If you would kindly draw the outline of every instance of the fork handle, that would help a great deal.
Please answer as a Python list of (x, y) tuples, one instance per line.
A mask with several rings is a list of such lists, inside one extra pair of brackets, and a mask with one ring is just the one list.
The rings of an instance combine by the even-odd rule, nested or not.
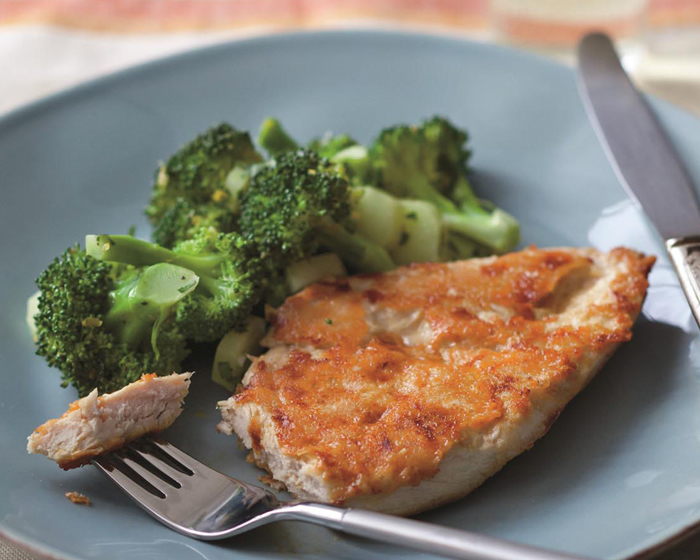
[(345, 509), (321, 504), (305, 503), (291, 506), (288, 518), (316, 523), (347, 533), (447, 557), (465, 560), (583, 560), (583, 558), (501, 540), (495, 538), (400, 517), (359, 509)]

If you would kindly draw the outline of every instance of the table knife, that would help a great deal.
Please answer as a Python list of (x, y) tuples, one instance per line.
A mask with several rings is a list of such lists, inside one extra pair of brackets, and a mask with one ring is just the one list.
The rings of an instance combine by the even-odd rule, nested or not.
[(593, 33), (584, 37), (579, 44), (577, 53), (579, 90), (592, 125), (618, 178), (630, 196), (639, 203), (665, 241), (665, 245), (696, 320), (700, 326), (700, 207), (689, 174), (645, 99), (636, 89), (624, 71), (610, 38), (602, 33)]

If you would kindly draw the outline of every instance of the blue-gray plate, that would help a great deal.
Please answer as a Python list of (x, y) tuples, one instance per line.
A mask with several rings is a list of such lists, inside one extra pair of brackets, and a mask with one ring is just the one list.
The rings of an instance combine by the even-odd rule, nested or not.
[[(622, 244), (659, 256), (643, 315), (635, 327), (633, 340), (622, 347), (595, 380), (564, 412), (548, 435), (467, 498), (420, 516), (431, 522), (594, 557), (622, 559), (660, 545), (700, 521), (700, 336), (656, 235), (618, 183), (584, 114), (571, 69), (511, 50), (453, 39), (401, 33), (354, 31), (273, 36), (217, 46), (141, 66), (63, 93), (9, 114), (0, 120), (0, 242), (2, 259), (0, 289), (0, 535), (41, 553), (59, 558), (135, 559), (326, 558), (419, 558), (403, 550), (296, 523), (269, 526), (223, 543), (200, 543), (174, 533), (144, 514), (91, 466), (65, 473), (44, 458), (25, 454), (25, 438), (40, 423), (63, 412), (75, 393), (59, 387), (59, 375), (36, 356), (25, 323), (25, 299), (35, 290), (33, 280), (54, 256), (89, 233), (122, 233), (135, 223), (138, 235), (149, 236), (142, 213), (156, 163), (207, 126), (225, 120), (254, 132), (265, 115), (276, 115), (302, 140), (329, 130), (345, 131), (366, 142), (382, 127), (438, 114), (446, 115), (471, 133), (475, 188), (521, 220), (523, 243), (541, 246), (592, 245), (605, 250)], [(209, 381), (209, 356), (202, 358), (184, 414), (166, 434), (170, 440), (211, 466), (252, 483), (260, 473), (248, 463), (234, 438), (217, 434), (215, 402), (228, 395)], [(653, 107), (700, 185), (700, 122), (671, 106), (652, 100)], [(74, 506), (63, 495), (75, 489), (93, 499), (91, 508)]]

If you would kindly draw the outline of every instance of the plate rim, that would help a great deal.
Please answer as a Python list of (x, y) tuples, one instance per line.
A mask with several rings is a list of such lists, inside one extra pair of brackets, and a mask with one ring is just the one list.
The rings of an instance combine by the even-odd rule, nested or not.
[[(79, 82), (13, 108), (0, 115), (0, 135), (13, 126), (21, 125), (22, 121), (38, 116), (43, 111), (51, 110), (61, 103), (82, 95), (94, 95), (120, 81), (136, 78), (152, 69), (183, 62), (238, 47), (272, 46), (276, 43), (311, 40), (339, 36), (362, 36), (389, 39), (423, 40), (496, 52), (547, 65), (554, 69), (575, 73), (575, 65), (570, 65), (541, 54), (507, 45), (491, 43), (457, 34), (422, 29), (386, 27), (359, 24), (336, 29), (296, 30), (277, 32), (263, 32), (258, 35), (231, 38), (161, 56)], [(0, 539), (12, 546), (43, 560), (85, 560), (86, 557), (67, 554), (54, 547), (6, 526), (0, 518)], [(700, 517), (657, 542), (638, 549), (624, 556), (615, 556), (615, 560), (646, 560), (669, 549), (700, 531)], [(654, 105), (678, 113), (700, 125), (700, 117), (681, 107), (650, 94), (643, 93), (644, 97)]]

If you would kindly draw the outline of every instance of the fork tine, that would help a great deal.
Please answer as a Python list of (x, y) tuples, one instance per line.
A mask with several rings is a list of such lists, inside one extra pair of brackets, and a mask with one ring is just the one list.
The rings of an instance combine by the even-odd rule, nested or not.
[(209, 469), (199, 461), (182, 451), (178, 448), (164, 440), (154, 438), (150, 438), (148, 442), (171, 459), (193, 474), (204, 468)]
[(164, 480), (162, 476), (159, 476), (152, 471), (157, 469), (151, 463), (150, 468), (142, 463), (146, 459), (139, 458), (137, 454), (127, 448), (115, 450), (112, 454), (122, 461), (126, 467), (127, 467), (163, 495), (163, 497), (167, 497), (169, 490), (182, 487), (179, 483), (175, 482), (175, 487)]
[(181, 488), (183, 483), (178, 478), (188, 478), (188, 476), (175, 469), (168, 463), (162, 460), (145, 450), (141, 450), (133, 443), (128, 446), (120, 450), (120, 457), (132, 460), (145, 469), (162, 480), (164, 482), (175, 488)]
[(155, 442), (149, 438), (142, 438), (132, 442), (129, 447), (137, 452), (162, 471), (181, 483), (188, 478), (194, 476), (194, 471), (182, 464), (173, 457), (167, 453)]
[(131, 469), (119, 458), (111, 454), (94, 458), (92, 462), (97, 467), (123, 490), (140, 504), (152, 504), (167, 497), (164, 493), (141, 477)]

